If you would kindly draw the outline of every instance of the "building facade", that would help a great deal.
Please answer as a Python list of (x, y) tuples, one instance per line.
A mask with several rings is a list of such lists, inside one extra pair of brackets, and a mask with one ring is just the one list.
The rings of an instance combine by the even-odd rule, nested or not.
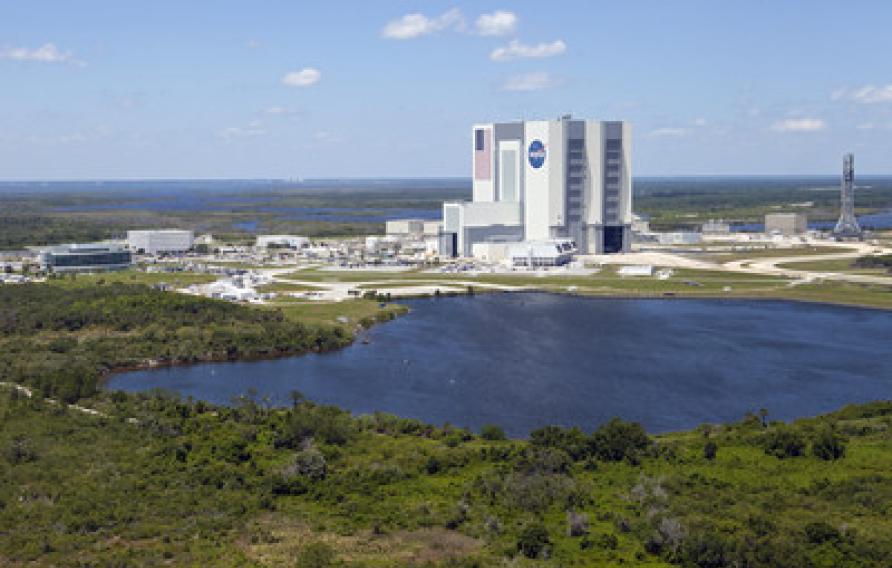
[(305, 236), (295, 235), (257, 235), (255, 243), (255, 247), (259, 249), (278, 248), (294, 249), (297, 250), (309, 246), (310, 242), (309, 238)]
[(786, 236), (804, 234), (807, 230), (807, 215), (804, 213), (772, 213), (765, 215), (765, 232), (768, 234), (778, 234)]
[(561, 119), (478, 124), (472, 128), (473, 202), (448, 202), (444, 204), (442, 243), (457, 256), (470, 256), (473, 244), (483, 242), (547, 241), (566, 238), (574, 242), (579, 252), (585, 254), (624, 252), (629, 250), (631, 239), (631, 128), (627, 122), (579, 120), (566, 116)]
[(38, 261), (42, 271), (59, 273), (66, 272), (94, 272), (126, 269), (130, 267), (132, 260), (131, 252), (125, 247), (119, 244), (111, 243), (92, 243), (88, 244), (73, 244), (50, 247), (39, 250)]
[(193, 247), (194, 236), (193, 231), (173, 229), (165, 229), (161, 230), (132, 230), (127, 232), (127, 244), (133, 252), (155, 255), (161, 253), (184, 253)]

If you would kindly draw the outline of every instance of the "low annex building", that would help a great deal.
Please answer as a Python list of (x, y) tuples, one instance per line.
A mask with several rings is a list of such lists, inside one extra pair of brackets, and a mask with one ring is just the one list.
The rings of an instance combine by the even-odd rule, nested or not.
[(117, 270), (123, 270), (129, 268), (132, 262), (132, 255), (130, 250), (118, 243), (90, 243), (86, 244), (72, 244), (49, 247), (39, 250), (38, 259), (41, 271), (59, 273), (68, 272), (93, 272)]

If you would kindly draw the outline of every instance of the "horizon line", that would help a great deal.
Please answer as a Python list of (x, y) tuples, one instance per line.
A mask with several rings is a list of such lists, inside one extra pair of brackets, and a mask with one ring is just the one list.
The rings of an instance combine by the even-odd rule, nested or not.
[[(392, 176), (300, 177), (291, 178), (283, 177), (263, 178), (243, 177), (156, 177), (106, 178), (0, 178), (0, 184), (8, 184), (25, 183), (29, 184), (42, 183), (115, 183), (150, 182), (235, 182), (299, 184), (322, 182), (379, 181), (472, 181), (472, 176)], [(842, 173), (826, 173), (816, 174), (657, 174), (633, 175), (631, 180), (640, 179), (665, 179), (754, 178), (817, 178), (840, 177)], [(892, 173), (860, 173), (855, 177), (892, 177)]]

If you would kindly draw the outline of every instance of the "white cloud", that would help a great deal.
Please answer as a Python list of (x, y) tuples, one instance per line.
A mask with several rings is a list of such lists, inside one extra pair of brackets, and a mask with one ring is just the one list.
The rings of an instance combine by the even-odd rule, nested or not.
[(254, 39), (252, 39), (245, 42), (245, 47), (249, 49), (256, 49), (260, 48), (263, 44), (259, 41)]
[(486, 13), (479, 16), (475, 23), (476, 32), (480, 35), (487, 36), (502, 36), (510, 34), (515, 31), (517, 24), (517, 17), (514, 13), (507, 11), (499, 10), (492, 13)]
[(567, 46), (561, 39), (550, 43), (540, 43), (536, 45), (526, 45), (521, 43), (517, 40), (512, 40), (507, 46), (494, 49), (490, 55), (490, 59), (494, 61), (507, 61), (519, 58), (545, 58), (555, 56), (565, 52)]
[(13, 48), (8, 48), (0, 50), (0, 59), (48, 63), (66, 63), (84, 67), (84, 62), (76, 59), (70, 51), (61, 51), (52, 43), (47, 43), (37, 48), (31, 49), (23, 47)]
[(647, 137), (679, 137), (686, 136), (689, 132), (688, 128), (674, 127), (665, 127), (663, 128), (658, 128), (647, 133)]
[(701, 117), (694, 120), (694, 125), (698, 127), (703, 127), (707, 125), (709, 123), (706, 119)]
[(878, 130), (892, 130), (892, 123), (884, 123), (866, 122), (866, 123), (857, 124), (856, 128), (863, 131)]
[(536, 91), (546, 89), (554, 86), (558, 83), (546, 72), (533, 72), (512, 77), (503, 83), (501, 89), (507, 91), (517, 91), (521, 92), (528, 91)]
[(298, 87), (304, 87), (312, 85), (318, 82), (321, 78), (321, 72), (314, 68), (309, 67), (296, 71), (290, 72), (283, 76), (282, 83), (289, 86)]
[(296, 110), (281, 106), (273, 105), (264, 110), (263, 113), (268, 115), (275, 116), (291, 116), (297, 114)]
[(266, 130), (262, 126), (261, 120), (253, 120), (245, 127), (227, 127), (217, 133), (219, 137), (227, 141), (237, 139), (258, 137), (266, 134)]
[(317, 142), (321, 143), (336, 144), (342, 142), (341, 138), (327, 131), (319, 131), (314, 134), (313, 139)]
[(892, 102), (892, 84), (879, 87), (871, 85), (860, 88), (851, 93), (851, 98), (857, 102), (865, 104), (883, 103)]
[(407, 14), (400, 18), (389, 22), (383, 28), (381, 33), (383, 38), (403, 40), (415, 38), (448, 29), (464, 29), (464, 18), (459, 9), (452, 9), (436, 17), (429, 17), (419, 13), (413, 13)]
[(770, 129), (779, 132), (811, 132), (825, 130), (826, 124), (823, 119), (815, 118), (791, 118), (775, 122)]
[(831, 100), (837, 101), (845, 99), (864, 104), (888, 103), (892, 102), (892, 83), (884, 86), (867, 85), (856, 89), (841, 88), (836, 90), (831, 93)]

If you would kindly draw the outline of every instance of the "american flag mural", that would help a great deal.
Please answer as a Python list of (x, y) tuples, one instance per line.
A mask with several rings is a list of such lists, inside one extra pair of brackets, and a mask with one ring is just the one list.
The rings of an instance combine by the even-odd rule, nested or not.
[(484, 181), (492, 179), (492, 154), (491, 150), (492, 140), (492, 131), (489, 129), (476, 129), (474, 133), (474, 142), (475, 146), (474, 159), (474, 179)]

